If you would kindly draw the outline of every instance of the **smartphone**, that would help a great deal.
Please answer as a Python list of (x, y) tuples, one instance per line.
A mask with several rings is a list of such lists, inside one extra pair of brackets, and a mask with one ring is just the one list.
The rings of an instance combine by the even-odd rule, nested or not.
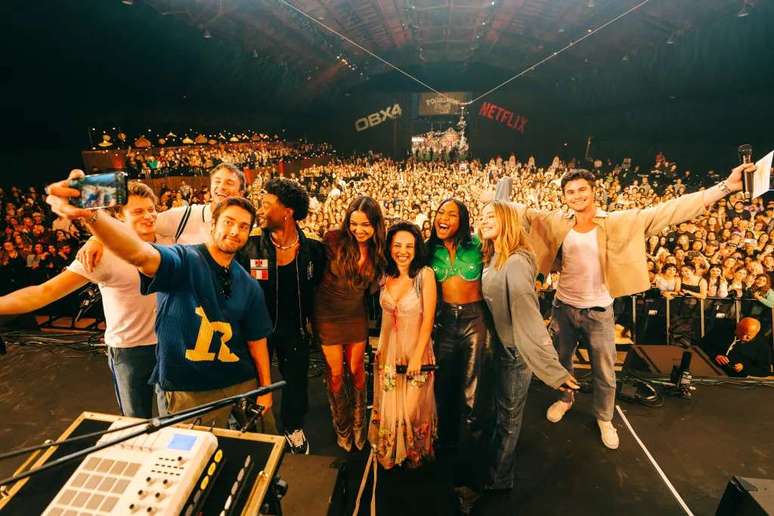
[(80, 197), (75, 197), (71, 199), (71, 204), (86, 209), (97, 209), (123, 205), (127, 200), (127, 174), (122, 171), (112, 171), (110, 172), (88, 175), (78, 180), (74, 180), (70, 182), (70, 186), (81, 191)]

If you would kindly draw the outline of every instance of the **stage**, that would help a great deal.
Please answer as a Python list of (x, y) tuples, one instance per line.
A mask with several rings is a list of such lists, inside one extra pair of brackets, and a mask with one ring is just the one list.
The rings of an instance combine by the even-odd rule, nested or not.
[[(575, 406), (558, 425), (549, 423), (543, 416), (554, 395), (549, 389), (533, 381), (518, 450), (517, 487), (509, 493), (487, 493), (478, 503), (473, 514), (580, 514), (673, 515), (686, 514), (677, 499), (617, 412), (614, 420), (621, 440), (620, 450), (612, 451), (603, 448), (589, 410), (591, 394), (580, 394)], [(731, 475), (774, 479), (774, 392), (770, 387), (698, 386), (692, 400), (667, 397), (662, 407), (652, 408), (620, 401), (619, 406), (635, 432), (687, 507), (696, 515), (713, 514)], [(7, 355), (0, 355), (0, 413), (3, 421), (0, 430), (0, 452), (36, 443), (57, 436), (84, 410), (113, 413), (117, 410), (105, 355), (60, 346), (8, 344)], [(443, 459), (417, 470), (378, 471), (377, 513), (385, 515), (454, 515), (454, 499), (450, 487), (449, 466)], [(310, 409), (306, 429), (314, 455), (338, 456), (347, 462), (347, 514), (351, 514), (352, 503), (367, 457), (366, 452), (348, 456), (335, 446), (322, 380), (319, 376), (310, 380)], [(22, 460), (0, 462), (0, 474), (7, 477), (19, 466)], [(369, 513), (370, 483), (362, 504), (361, 514)], [(304, 485), (289, 485), (289, 496)]]

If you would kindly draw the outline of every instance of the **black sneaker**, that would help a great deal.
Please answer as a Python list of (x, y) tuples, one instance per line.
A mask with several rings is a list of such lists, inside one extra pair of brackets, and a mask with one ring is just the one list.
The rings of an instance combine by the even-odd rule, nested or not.
[(308, 455), (310, 451), (310, 448), (303, 429), (297, 429), (290, 432), (285, 432), (285, 437), (291, 452), (295, 454), (303, 454)]

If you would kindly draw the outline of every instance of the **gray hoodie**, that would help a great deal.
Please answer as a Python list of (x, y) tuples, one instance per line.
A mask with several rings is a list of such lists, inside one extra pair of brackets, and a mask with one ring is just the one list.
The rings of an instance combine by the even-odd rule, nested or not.
[(559, 387), (570, 375), (560, 362), (539, 310), (539, 305), (534, 283), (536, 275), (536, 267), (534, 259), (529, 252), (520, 251), (508, 257), (501, 269), (497, 270), (493, 264), (497, 262), (497, 254), (483, 270), (482, 283), (483, 295), (493, 317), (497, 335), (501, 343), (508, 348), (515, 348), (535, 375), (546, 384), (554, 388)]

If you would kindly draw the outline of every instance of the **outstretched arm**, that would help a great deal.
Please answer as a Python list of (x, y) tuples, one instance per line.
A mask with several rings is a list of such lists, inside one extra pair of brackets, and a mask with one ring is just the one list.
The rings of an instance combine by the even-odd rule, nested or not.
[(727, 179), (716, 185), (702, 191), (683, 195), (677, 198), (655, 206), (637, 211), (637, 217), (647, 236), (659, 233), (665, 227), (695, 218), (716, 202), (724, 197), (729, 193), (738, 191), (742, 189), (742, 178), (744, 173), (755, 169), (755, 164), (743, 164), (734, 168)]
[(54, 212), (64, 217), (71, 219), (82, 218), (90, 231), (112, 251), (119, 257), (136, 267), (146, 276), (153, 277), (158, 270), (161, 259), (159, 252), (151, 245), (143, 240), (127, 225), (105, 214), (100, 210), (87, 210), (75, 207), (68, 203), (70, 198), (80, 196), (80, 191), (70, 187), (70, 181), (82, 178), (85, 174), (80, 170), (73, 170), (68, 179), (51, 185), (47, 189), (48, 195), (46, 200)]
[(0, 297), (0, 315), (12, 315), (28, 313), (48, 305), (66, 296), (87, 284), (90, 280), (69, 270), (65, 270), (56, 276), (41, 284), (23, 288)]

